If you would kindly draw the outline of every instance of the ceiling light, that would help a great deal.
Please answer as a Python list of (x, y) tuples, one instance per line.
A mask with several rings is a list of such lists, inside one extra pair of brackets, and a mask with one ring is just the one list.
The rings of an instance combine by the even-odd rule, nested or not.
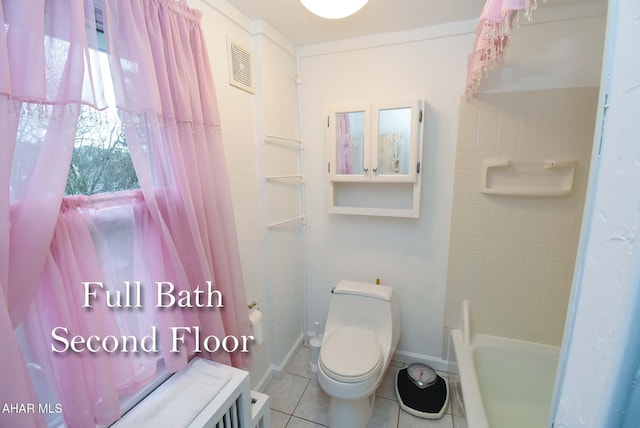
[(353, 14), (360, 10), (369, 0), (300, 0), (305, 7), (314, 14), (327, 19), (337, 19), (344, 18)]

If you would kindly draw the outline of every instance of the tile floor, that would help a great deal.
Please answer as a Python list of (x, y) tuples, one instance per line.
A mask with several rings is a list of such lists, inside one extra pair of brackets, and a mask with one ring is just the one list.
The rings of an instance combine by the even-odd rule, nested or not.
[[(271, 397), (271, 428), (308, 428), (328, 426), (328, 416), (329, 396), (317, 385), (311, 383), (309, 365), (310, 351), (309, 347), (302, 347), (281, 378), (273, 378), (267, 386), (264, 392)], [(392, 361), (376, 394), (374, 413), (367, 428), (454, 428), (453, 419), (449, 411), (442, 419), (436, 420), (422, 419), (409, 414), (401, 410), (397, 401), (394, 384), (397, 370), (406, 365)], [(447, 373), (438, 373), (446, 379)]]

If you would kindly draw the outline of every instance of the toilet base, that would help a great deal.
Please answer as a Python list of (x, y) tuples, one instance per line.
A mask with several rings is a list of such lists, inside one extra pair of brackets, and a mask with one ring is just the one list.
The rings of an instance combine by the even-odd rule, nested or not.
[(373, 412), (373, 408), (375, 400), (375, 393), (372, 393), (370, 396), (355, 400), (344, 400), (331, 397), (329, 409), (329, 428), (366, 428)]

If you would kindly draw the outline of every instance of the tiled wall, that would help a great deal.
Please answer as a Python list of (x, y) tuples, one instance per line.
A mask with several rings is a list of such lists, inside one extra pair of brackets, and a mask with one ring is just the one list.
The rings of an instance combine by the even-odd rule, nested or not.
[[(472, 331), (552, 344), (560, 344), (571, 285), (589, 167), (598, 93), (597, 88), (569, 88), (535, 91), (482, 94), (468, 102), (461, 100), (458, 137), (445, 316), (445, 328), (458, 328), (460, 302), (464, 299), (470, 300)], [(515, 162), (532, 162), (550, 159), (572, 159), (577, 161), (573, 191), (567, 196), (543, 197), (508, 196), (484, 194), (479, 191), (482, 174), (481, 160), (508, 158)]]

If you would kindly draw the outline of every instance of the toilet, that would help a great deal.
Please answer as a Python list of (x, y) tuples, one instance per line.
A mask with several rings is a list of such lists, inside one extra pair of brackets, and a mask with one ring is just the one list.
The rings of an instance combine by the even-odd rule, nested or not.
[(366, 428), (372, 413), (376, 390), (380, 383), (398, 343), (400, 332), (399, 304), (392, 287), (353, 281), (341, 280), (333, 290), (318, 363), (318, 381), (323, 390), (330, 396), (329, 419), (329, 428)]

